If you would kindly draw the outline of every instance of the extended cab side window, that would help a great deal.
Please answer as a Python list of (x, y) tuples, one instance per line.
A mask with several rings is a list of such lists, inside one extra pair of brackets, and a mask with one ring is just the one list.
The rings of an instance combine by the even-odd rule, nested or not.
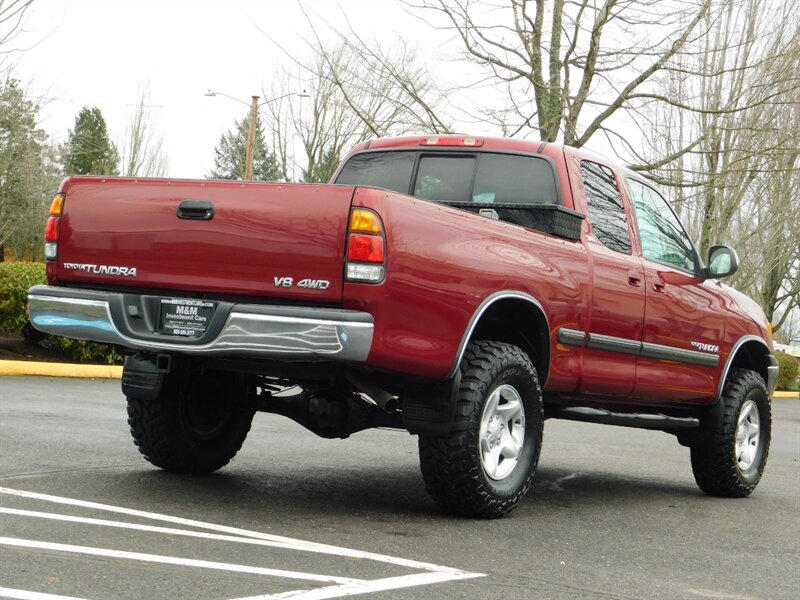
[(585, 186), (586, 197), (593, 231), (597, 238), (608, 248), (621, 253), (631, 254), (631, 244), (626, 215), (621, 195), (617, 186), (616, 178), (611, 170), (606, 167), (590, 161), (581, 161), (581, 171)]
[(696, 254), (690, 239), (683, 229), (678, 219), (664, 198), (652, 188), (636, 180), (628, 179), (627, 184), (633, 202), (644, 258), (667, 264), (692, 273), (696, 272)]

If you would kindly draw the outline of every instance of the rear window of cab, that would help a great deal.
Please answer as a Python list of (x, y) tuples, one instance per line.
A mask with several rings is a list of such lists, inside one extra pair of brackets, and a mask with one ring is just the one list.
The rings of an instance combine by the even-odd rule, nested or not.
[(546, 158), (536, 156), (485, 152), (459, 153), (408, 151), (381, 151), (363, 153), (351, 156), (338, 175), (334, 183), (382, 188), (445, 204), (509, 205), (559, 205), (560, 201), (553, 166)]

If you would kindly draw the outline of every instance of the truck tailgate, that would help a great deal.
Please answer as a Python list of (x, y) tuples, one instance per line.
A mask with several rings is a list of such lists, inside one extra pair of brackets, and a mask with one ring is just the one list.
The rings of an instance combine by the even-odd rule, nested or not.
[(342, 186), (210, 181), (141, 180), (116, 178), (74, 177), (67, 183), (59, 243), (57, 276), (58, 282), (118, 288), (143, 288), (256, 296), (338, 303), (342, 295), (345, 240), (353, 187)]

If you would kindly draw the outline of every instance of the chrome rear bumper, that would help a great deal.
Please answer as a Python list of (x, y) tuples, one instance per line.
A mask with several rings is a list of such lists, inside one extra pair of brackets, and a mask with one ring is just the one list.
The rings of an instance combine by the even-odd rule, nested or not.
[(29, 290), (29, 309), (31, 322), (36, 329), (51, 334), (118, 345), (138, 350), (217, 356), (243, 356), (270, 359), (365, 361), (370, 353), (375, 323), (368, 313), (335, 309), (323, 309), (219, 302), (211, 326), (201, 337), (188, 339), (157, 332), (153, 324), (157, 319), (147, 313), (148, 300), (156, 297), (133, 294), (111, 293), (46, 286), (35, 286)]

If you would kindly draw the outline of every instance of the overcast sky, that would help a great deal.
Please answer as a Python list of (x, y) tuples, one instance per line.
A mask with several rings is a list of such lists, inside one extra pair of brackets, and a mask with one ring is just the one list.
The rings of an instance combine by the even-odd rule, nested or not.
[[(204, 177), (213, 165), (213, 150), (221, 134), (247, 113), (248, 107), (224, 97), (204, 97), (209, 88), (249, 102), (250, 97), (270, 85), (271, 74), (287, 61), (281, 49), (297, 56), (305, 53), (303, 39), (310, 32), (296, 0), (227, 1), (215, 0), (37, 0), (28, 13), (25, 33), (15, 41), (24, 51), (15, 55), (14, 75), (27, 87), (31, 97), (44, 97), (39, 123), (57, 143), (65, 140), (79, 110), (84, 106), (99, 106), (107, 122), (112, 140), (120, 146), (127, 118), (137, 99), (137, 87), (149, 82), (152, 107), (164, 136), (170, 159), (170, 177)], [(317, 22), (342, 27), (342, 11), (357, 30), (382, 38), (398, 35), (423, 47), (435, 43), (431, 31), (390, 0), (305, 0), (303, 4)]]

